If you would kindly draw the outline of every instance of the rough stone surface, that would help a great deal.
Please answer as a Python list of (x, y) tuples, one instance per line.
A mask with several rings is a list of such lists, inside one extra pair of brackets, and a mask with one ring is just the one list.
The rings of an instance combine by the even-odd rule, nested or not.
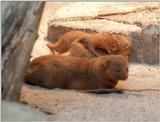
[(111, 20), (117, 22), (125, 23), (130, 24), (134, 24), (141, 27), (147, 27), (145, 26), (155, 23), (153, 24), (158, 25), (160, 22), (160, 8), (158, 9), (148, 10), (132, 13), (127, 14), (123, 15), (109, 16), (100, 17), (102, 18), (106, 18), (104, 19)]
[(142, 29), (141, 33), (132, 32), (129, 34), (129, 38), (132, 40), (133, 46), (133, 51), (131, 59), (132, 62), (144, 63), (149, 64), (154, 64), (158, 65), (159, 63), (160, 47), (159, 49), (160, 43), (160, 26), (156, 25), (150, 25), (146, 27), (147, 28)]
[(45, 6), (42, 17), (44, 19), (41, 19), (41, 20), (38, 32), (40, 37), (45, 37), (47, 34), (47, 32), (49, 21), (51, 21), (51, 18), (56, 14), (57, 10), (58, 10), (62, 7), (66, 6), (67, 5), (71, 3), (69, 2), (64, 2), (66, 3), (62, 2), (53, 2), (55, 3), (51, 2), (46, 2)]
[[(52, 42), (56, 42), (60, 37), (63, 33), (73, 30), (79, 30), (93, 33), (96, 32), (105, 32), (121, 34), (125, 35), (132, 41), (134, 45), (133, 54), (131, 60), (133, 62), (145, 63), (150, 64), (159, 64), (159, 55), (160, 49), (159, 51), (160, 31), (160, 3), (156, 2), (146, 3), (140, 3), (134, 2), (128, 3), (122, 2), (118, 3), (112, 2), (100, 2), (98, 3), (92, 2), (89, 4), (85, 2), (81, 2), (79, 3), (71, 3), (65, 6), (60, 8), (50, 20), (48, 30), (47, 39)], [(148, 37), (147, 35), (143, 32), (147, 32)]]
[(145, 3), (131, 2), (125, 3), (127, 2), (97, 2), (90, 2), (90, 4), (87, 3), (89, 2), (81, 2), (77, 3), (72, 3), (59, 9), (55, 14), (53, 17), (53, 21), (55, 19), (60, 19), (76, 17), (88, 17), (86, 16), (94, 17), (100, 15), (114, 15), (130, 13), (137, 11), (141, 11), (147, 8), (154, 8), (160, 5), (159, 3)]
[(132, 25), (120, 23), (112, 21), (104, 20), (94, 19), (94, 20), (78, 21), (61, 22), (54, 22), (54, 23), (57, 27), (58, 25), (60, 26), (64, 26), (69, 28), (70, 26), (70, 28), (83, 29), (88, 29), (95, 30), (97, 32), (103, 32), (103, 31), (111, 33), (118, 33), (127, 34), (131, 32), (140, 32), (141, 30), (141, 28), (135, 25)]

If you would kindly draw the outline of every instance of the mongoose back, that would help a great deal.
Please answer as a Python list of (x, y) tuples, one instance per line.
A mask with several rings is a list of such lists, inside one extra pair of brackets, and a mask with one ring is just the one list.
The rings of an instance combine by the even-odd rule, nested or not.
[(55, 52), (53, 51), (57, 51), (59, 53), (63, 53), (68, 51), (71, 43), (78, 38), (83, 37), (87, 37), (92, 35), (90, 34), (85, 32), (79, 31), (72, 31), (65, 33), (55, 44), (53, 43), (48, 43), (47, 45), (51, 50), (51, 51)]

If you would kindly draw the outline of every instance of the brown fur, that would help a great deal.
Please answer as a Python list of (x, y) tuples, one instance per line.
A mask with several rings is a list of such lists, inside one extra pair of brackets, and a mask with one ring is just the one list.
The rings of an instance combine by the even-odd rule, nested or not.
[(133, 46), (131, 42), (130, 40), (129, 42), (129, 40), (126, 36), (122, 35), (118, 35), (114, 34), (112, 35), (115, 40), (116, 40), (118, 45), (119, 45), (119, 49), (118, 53), (119, 55), (123, 55), (124, 57), (129, 58), (131, 55), (131, 51), (132, 53)]
[(30, 64), (26, 73), (25, 78), (25, 82), (43, 87), (48, 88), (61, 88), (83, 90), (92, 89), (113, 88), (114, 88), (118, 81), (119, 80), (125, 80), (128, 76), (128, 65), (123, 56), (117, 55), (103, 56), (95, 58), (90, 59), (86, 58), (73, 57), (71, 56), (45, 55), (47, 56), (42, 56), (33, 60)]
[(58, 43), (53, 44), (55, 43), (48, 43), (47, 45), (51, 50), (52, 52), (57, 51), (59, 53), (63, 53), (68, 51), (70, 47), (70, 44), (75, 40), (78, 38), (83, 37), (85, 37), (92, 36), (88, 33), (87, 33), (79, 31), (71, 31), (66, 33), (56, 42)]
[[(72, 43), (70, 47), (69, 51), (66, 51), (68, 52), (61, 54), (67, 56), (84, 57), (91, 58), (97, 57), (87, 49), (84, 44), (82, 44), (76, 41), (72, 42)], [(96, 52), (100, 55), (98, 56), (102, 56), (108, 54), (106, 51), (100, 49), (96, 49)]]
[[(88, 50), (90, 54), (95, 56), (93, 57), (101, 56), (102, 54), (103, 53), (96, 51), (99, 50), (99, 49), (105, 51), (104, 55), (107, 54), (117, 54), (125, 56), (127, 58), (128, 58), (131, 52), (132, 46), (132, 44), (125, 36), (121, 35), (111, 35), (107, 33), (103, 33), (89, 34), (84, 32), (76, 31), (72, 31), (63, 35), (59, 41), (55, 44), (51, 43), (48, 44), (48, 46), (53, 52), (54, 50), (61, 54), (62, 53), (67, 52), (68, 50), (72, 53), (69, 53), (73, 56), (77, 56), (73, 54), (76, 54), (85, 52), (84, 49)], [(79, 48), (81, 43), (85, 48), (82, 48), (84, 50), (79, 50), (80, 48), (76, 49), (77, 45), (78, 45)], [(71, 44), (74, 42), (76, 41), (77, 43), (73, 45)], [(73, 47), (74, 46), (76, 47)]]

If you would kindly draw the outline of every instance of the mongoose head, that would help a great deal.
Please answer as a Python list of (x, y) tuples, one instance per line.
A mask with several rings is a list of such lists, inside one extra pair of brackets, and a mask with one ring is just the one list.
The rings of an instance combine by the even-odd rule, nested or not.
[(128, 64), (124, 57), (120, 55), (113, 55), (106, 61), (105, 66), (107, 73), (108, 77), (113, 80), (126, 80), (128, 77)]
[(117, 42), (110, 34), (106, 33), (102, 32), (104, 33), (100, 33), (98, 36), (100, 41), (101, 39), (101, 47), (106, 50), (109, 54), (117, 54), (118, 50), (118, 46)]

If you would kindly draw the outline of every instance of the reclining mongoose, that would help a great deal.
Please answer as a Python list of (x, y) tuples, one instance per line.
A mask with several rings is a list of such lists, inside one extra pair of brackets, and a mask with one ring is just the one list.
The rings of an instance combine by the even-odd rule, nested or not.
[(90, 59), (70, 56), (54, 55), (55, 54), (51, 55), (48, 55), (39, 57), (35, 59), (30, 63), (25, 76), (25, 82), (31, 84), (40, 86), (46, 88), (60, 88), (69, 89), (84, 90), (95, 89), (110, 88), (114, 88), (119, 80), (126, 80), (128, 76), (128, 66), (127, 62), (123, 56), (119, 55), (108, 55)]
[[(76, 41), (75, 41), (71, 43), (70, 48), (66, 53), (58, 54), (57, 55), (71, 56), (80, 57), (92, 58), (96, 57), (98, 56), (96, 56), (86, 48), (85, 44), (80, 43)], [(108, 54), (109, 53), (104, 50), (99, 48), (98, 50), (98, 47), (95, 51), (97, 52), (99, 56), (103, 56)]]
[[(64, 34), (57, 43), (48, 43), (48, 47), (54, 52), (55, 51), (61, 54), (66, 52), (71, 48), (73, 48), (73, 47), (72, 43), (75, 41), (76, 41), (78, 45), (78, 43), (84, 44), (83, 45), (85, 48), (87, 50), (93, 55), (96, 57), (101, 55), (101, 53), (97, 52), (96, 49), (101, 49), (105, 51), (107, 55), (108, 54), (117, 54), (122, 55), (128, 58), (131, 52), (132, 47), (132, 43), (128, 40), (128, 38), (122, 35), (116, 35), (114, 34), (112, 35), (108, 33), (103, 33), (105, 32), (99, 33), (91, 34), (79, 31), (72, 31)], [(75, 50), (71, 49), (73, 53), (73, 51), (78, 51), (78, 53), (81, 53), (81, 50), (77, 50), (74, 47)], [(82, 51), (83, 53), (83, 50)]]

